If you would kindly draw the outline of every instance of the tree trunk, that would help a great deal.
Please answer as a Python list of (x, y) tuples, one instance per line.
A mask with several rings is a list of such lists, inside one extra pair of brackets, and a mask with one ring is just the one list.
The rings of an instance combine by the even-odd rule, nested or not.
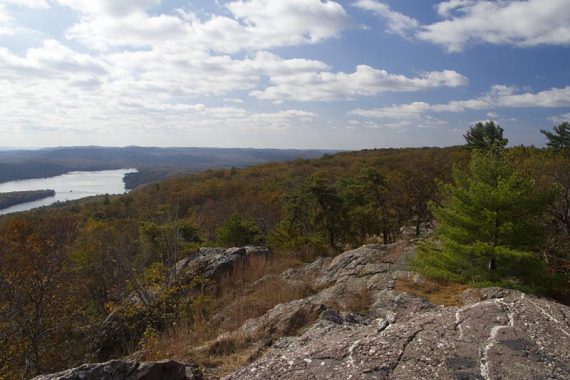
[(489, 272), (493, 273), (495, 272), (497, 268), (496, 261), (495, 257), (491, 257), (489, 261), (488, 268)]

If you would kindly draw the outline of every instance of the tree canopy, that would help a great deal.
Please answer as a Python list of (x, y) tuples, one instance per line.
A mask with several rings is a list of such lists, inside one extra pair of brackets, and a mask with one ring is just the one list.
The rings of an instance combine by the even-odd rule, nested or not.
[(554, 127), (552, 132), (544, 130), (541, 130), (541, 133), (545, 135), (547, 139), (547, 146), (551, 148), (556, 151), (563, 151), (570, 152), (570, 122), (564, 122)]
[(467, 143), (467, 147), (486, 151), (490, 151), (504, 148), (508, 143), (508, 139), (503, 137), (503, 129), (493, 121), (489, 121), (485, 122), (478, 122), (468, 130), (464, 137)]
[(413, 263), (414, 267), (421, 272), (437, 278), (476, 284), (498, 284), (521, 288), (539, 288), (542, 274), (540, 257), (536, 254), (544, 238), (544, 229), (540, 222), (540, 218), (553, 195), (552, 191), (537, 188), (532, 178), (515, 167), (504, 150), (496, 149), (489, 151), (476, 150), (472, 152), (471, 160), (467, 171), (454, 170), (452, 183), (440, 185), (442, 200), (441, 205), (432, 207), (437, 226), (436, 235), (438, 242), (427, 242), (422, 245)]

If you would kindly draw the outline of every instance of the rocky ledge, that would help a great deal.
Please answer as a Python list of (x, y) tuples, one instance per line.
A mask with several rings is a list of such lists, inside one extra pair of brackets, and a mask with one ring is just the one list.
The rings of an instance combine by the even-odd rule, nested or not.
[[(570, 379), (570, 308), (553, 301), (499, 288), (465, 290), (463, 306), (438, 306), (410, 294), (396, 291), (394, 284), (397, 279), (419, 280), (416, 274), (403, 271), (406, 259), (414, 249), (404, 242), (388, 246), (372, 245), (345, 252), (334, 258), (321, 258), (311, 264), (285, 271), (279, 278), (292, 284), (305, 284), (317, 290), (305, 298), (278, 305), (260, 317), (248, 320), (240, 328), (196, 349), (208, 353), (238, 353), (249, 358), (250, 364), (225, 377), (226, 380), (241, 379), (513, 379)], [(84, 379), (156, 379), (154, 373), (161, 373), (163, 379), (186, 379), (217, 378), (218, 373), (210, 368), (203, 369), (210, 377), (202, 375), (195, 367), (173, 362), (145, 363), (115, 361), (102, 364), (84, 366), (58, 374), (36, 378), (43, 380)], [(193, 262), (179, 263), (181, 273), (196, 272), (197, 268), (216, 277), (211, 261), (225, 263), (228, 257), (242, 257), (257, 250), (236, 252), (203, 251)], [(172, 375), (147, 370), (163, 367), (167, 363)], [(359, 314), (347, 311), (358, 309)]]
[[(408, 379), (570, 379), (570, 308), (553, 301), (532, 296), (517, 291), (495, 288), (466, 290), (463, 295), (464, 306), (437, 306), (410, 294), (396, 291), (394, 285), (395, 279), (419, 280), (417, 275), (404, 271), (406, 258), (413, 253), (413, 247), (401, 242), (387, 246), (367, 246), (341, 254), (333, 259), (321, 259), (302, 268), (285, 272), (282, 277), (291, 281), (309, 278), (321, 291), (304, 299), (277, 306), (262, 317), (247, 321), (236, 334), (251, 341), (255, 335), (273, 343), (255, 361), (224, 379)], [(304, 329), (295, 329), (301, 336), (282, 336), (276, 339), (276, 328), (295, 316), (294, 311), (306, 310), (305, 315), (316, 312), (321, 307), (320, 315)], [(346, 304), (366, 293), (370, 303), (361, 315), (337, 310), (346, 310)]]
[(144, 362), (114, 360), (105, 363), (93, 364), (86, 364), (76, 368), (54, 374), (38, 376), (32, 380), (203, 380), (204, 378), (199, 369), (195, 366), (183, 364), (174, 361)]
[(392, 323), (385, 319), (367, 319), (350, 314), (331, 311), (323, 313), (315, 325), (299, 337), (289, 337), (278, 340), (264, 357), (231, 375), (227, 379), (388, 379), (570, 379), (570, 308), (559, 304), (513, 291), (498, 289), (483, 289), (479, 294), (489, 299), (459, 307), (440, 307), (430, 311), (416, 313), (405, 321)]

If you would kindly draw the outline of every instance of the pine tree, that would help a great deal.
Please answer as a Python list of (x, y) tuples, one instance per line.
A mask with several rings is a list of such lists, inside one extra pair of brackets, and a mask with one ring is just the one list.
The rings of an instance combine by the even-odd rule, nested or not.
[(244, 246), (250, 244), (255, 244), (261, 242), (261, 230), (255, 220), (243, 217), (238, 214), (234, 214), (227, 219), (226, 219), (223, 225), (216, 230), (216, 238), (218, 243), (224, 246)]
[(557, 152), (563, 151), (568, 154), (570, 151), (570, 123), (564, 122), (553, 128), (553, 133), (545, 130), (541, 130), (541, 133), (545, 135), (547, 139), (547, 146), (551, 148)]
[(508, 143), (508, 139), (503, 137), (503, 130), (500, 126), (495, 124), (494, 121), (488, 121), (484, 123), (479, 122), (472, 126), (464, 136), (464, 137), (469, 148), (487, 151), (501, 151)]
[(538, 257), (535, 252), (543, 240), (544, 234), (539, 218), (552, 195), (547, 192), (539, 192), (530, 178), (514, 168), (510, 163), (504, 151), (486, 151), (474, 150), (467, 173), (454, 170), (453, 183), (442, 185), (440, 189), (444, 198), (440, 207), (434, 207), (433, 213), (437, 222), (436, 238), (438, 242), (429, 242), (420, 247), (418, 254), (412, 264), (416, 270), (437, 278), (463, 282), (486, 284), (500, 284), (519, 288), (536, 284), (541, 265)]

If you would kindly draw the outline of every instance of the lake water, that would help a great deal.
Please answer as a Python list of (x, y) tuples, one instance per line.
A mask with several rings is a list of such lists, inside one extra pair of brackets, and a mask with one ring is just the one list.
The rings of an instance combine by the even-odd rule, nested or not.
[(0, 193), (6, 192), (51, 189), (56, 191), (55, 196), (20, 204), (4, 209), (0, 210), (0, 215), (27, 210), (52, 204), (56, 202), (61, 202), (78, 199), (91, 196), (107, 194), (119, 194), (127, 192), (124, 185), (123, 180), (124, 175), (128, 173), (136, 172), (136, 169), (121, 169), (117, 170), (110, 170), (87, 172), (71, 172), (66, 174), (48, 178), (23, 180), (0, 183)]

